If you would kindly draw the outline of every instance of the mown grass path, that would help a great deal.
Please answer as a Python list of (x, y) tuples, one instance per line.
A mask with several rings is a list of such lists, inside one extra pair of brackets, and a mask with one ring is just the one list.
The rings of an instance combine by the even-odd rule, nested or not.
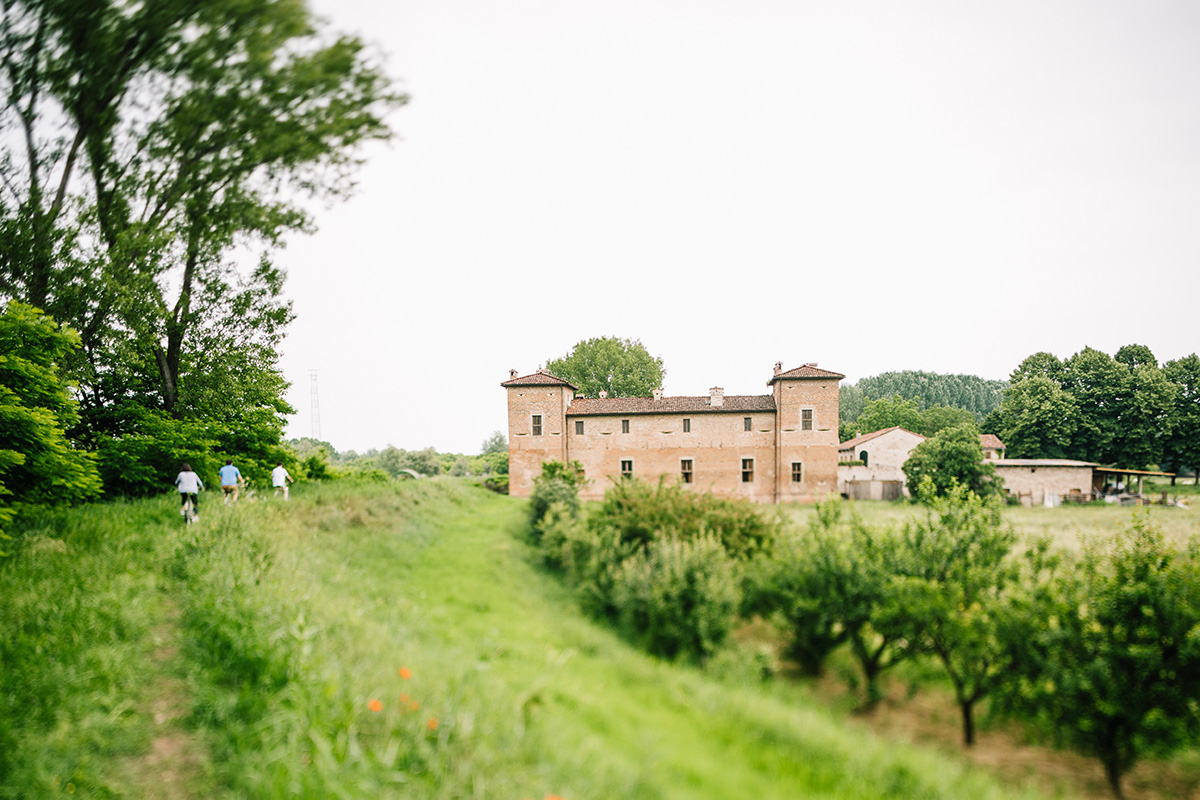
[[(832, 715), (812, 708), (793, 687), (717, 680), (700, 671), (659, 662), (632, 649), (579, 612), (567, 587), (535, 566), (522, 538), (526, 510), (522, 502), (474, 491), (422, 487), (392, 495), (328, 497), (301, 514), (314, 514), (290, 550), (301, 558), (280, 570), (295, 570), (291, 584), (304, 586), (305, 625), (317, 630), (332, 674), (353, 676), (352, 701), (371, 725), (370, 700), (380, 701), (379, 719), (423, 723), (434, 752), (399, 796), (459, 797), (696, 798), (1012, 797), (983, 776), (938, 756), (880, 741), (865, 732), (848, 732)], [(428, 732), (429, 719), (437, 719), (436, 733)]]

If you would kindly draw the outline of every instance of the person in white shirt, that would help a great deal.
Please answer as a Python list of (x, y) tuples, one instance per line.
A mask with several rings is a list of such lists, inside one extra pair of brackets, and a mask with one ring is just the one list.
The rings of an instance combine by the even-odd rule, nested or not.
[(282, 463), (277, 463), (271, 474), (273, 485), (275, 489), (274, 496), (278, 496), (282, 491), (285, 501), (289, 499), (289, 489), (287, 484), (294, 481)]
[(196, 517), (198, 521), (198, 494), (204, 487), (201, 480), (188, 463), (183, 463), (175, 482), (181, 495), (181, 516), (185, 513), (184, 508), (190, 495), (193, 503), (193, 508), (196, 513)]

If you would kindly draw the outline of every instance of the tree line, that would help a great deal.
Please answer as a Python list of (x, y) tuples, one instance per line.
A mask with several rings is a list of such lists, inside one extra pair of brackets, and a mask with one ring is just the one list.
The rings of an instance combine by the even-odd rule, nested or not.
[[(104, 0), (8, 0), (0, 5), (0, 295), (7, 333), (0, 356), (7, 364), (0, 400), (15, 423), (0, 438), (0, 478), (18, 501), (87, 499), (100, 493), (143, 494), (154, 491), (182, 459), (206, 469), (208, 452), (238, 457), (253, 473), (289, 456), (281, 441), (284, 418), (293, 411), (282, 398), (287, 384), (278, 367), (279, 347), (293, 312), (283, 292), (285, 274), (273, 258), (289, 234), (312, 231), (308, 198), (336, 199), (350, 192), (361, 145), (392, 135), (384, 116), (404, 101), (361, 40), (325, 29), (302, 4), (283, 0), (169, 0), (136, 4)], [(29, 481), (54, 484), (52, 463), (69, 463), (100, 478), (70, 479), (70, 485), (30, 492)]]
[(1077, 459), (1139, 470), (1155, 466), (1171, 472), (1200, 469), (1200, 358), (1195, 353), (1160, 365), (1149, 348), (1135, 344), (1123, 346), (1113, 356), (1089, 347), (1063, 360), (1045, 351), (1028, 356), (1013, 372), (1000, 407), (986, 418), (983, 426), (1006, 442), (1008, 457)]

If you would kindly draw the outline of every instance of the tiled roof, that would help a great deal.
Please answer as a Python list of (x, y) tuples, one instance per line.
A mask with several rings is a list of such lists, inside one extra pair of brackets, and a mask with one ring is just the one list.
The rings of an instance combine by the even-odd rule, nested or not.
[(898, 426), (894, 426), (888, 428), (861, 435), (855, 438), (846, 441), (839, 444), (839, 450), (846, 450), (851, 449), (893, 431), (901, 430), (924, 439), (925, 437)]
[(521, 377), (515, 377), (501, 384), (502, 387), (533, 385), (561, 385), (568, 386), (574, 390), (578, 390), (574, 385), (543, 370), (539, 370), (533, 374)]
[(1100, 467), (1098, 463), (1065, 459), (996, 459), (986, 462), (998, 467)]
[(804, 379), (843, 379), (845, 376), (839, 373), (817, 368), (816, 364), (805, 364), (800, 367), (775, 375), (768, 384), (781, 380)]
[(996, 434), (980, 434), (980, 440), (981, 446), (985, 449), (1006, 449), (1006, 447)]
[(629, 415), (675, 413), (720, 413), (775, 412), (774, 398), (769, 395), (739, 396), (726, 395), (722, 407), (711, 407), (709, 396), (687, 397), (665, 397), (659, 400), (651, 398), (587, 398), (575, 397), (566, 412), (570, 416)]

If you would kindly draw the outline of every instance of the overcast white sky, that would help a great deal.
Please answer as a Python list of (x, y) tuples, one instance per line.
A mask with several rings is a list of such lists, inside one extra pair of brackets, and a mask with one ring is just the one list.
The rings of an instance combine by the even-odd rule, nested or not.
[(789, 369), (809, 361), (846, 374), (847, 381), (902, 368), (1005, 378), (1025, 356), (1044, 349), (1065, 358), (1087, 345), (1112, 353), (1124, 343), (1146, 344), (1163, 361), (1197, 351), (1200, 265), (1200, 3), (1118, 0), (963, 2), (756, 0), (313, 0), (313, 8), (336, 29), (359, 34), (379, 47), (413, 100), (392, 117), (398, 140), (369, 150), (357, 197), (317, 214), (318, 234), (296, 240), (281, 255), (296, 313), (282, 362), (296, 410), (288, 435), (311, 434), (309, 370), (318, 370), (321, 435), (339, 450), (396, 447), (474, 453), (492, 431), (506, 428), (505, 381), (510, 367), (525, 375), (585, 338), (608, 335), (639, 339), (666, 363), (666, 394), (764, 394), (776, 360)]

